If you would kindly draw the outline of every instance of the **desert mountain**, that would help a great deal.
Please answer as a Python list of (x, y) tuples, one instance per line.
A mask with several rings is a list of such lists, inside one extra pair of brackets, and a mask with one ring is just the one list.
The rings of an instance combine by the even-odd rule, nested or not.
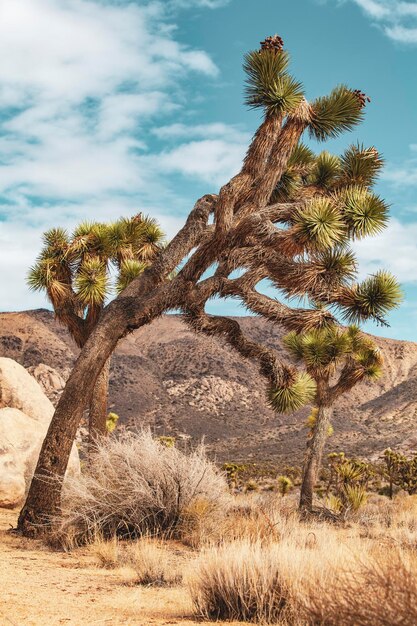
[[(121, 422), (130, 425), (150, 425), (157, 433), (168, 435), (190, 435), (195, 442), (204, 437), (212, 453), (220, 460), (280, 461), (295, 464), (301, 460), (305, 442), (305, 421), (308, 409), (291, 416), (276, 416), (266, 404), (264, 382), (253, 365), (242, 359), (220, 341), (193, 333), (178, 316), (168, 315), (133, 333), (122, 341), (113, 357), (110, 386), (110, 409), (121, 416)], [(417, 344), (375, 337), (385, 356), (385, 373), (377, 383), (363, 383), (341, 398), (336, 407), (333, 423), (335, 432), (329, 441), (327, 449), (365, 456), (371, 456), (389, 446), (398, 447), (406, 440), (417, 441)], [(78, 352), (66, 330), (55, 321), (52, 313), (46, 310), (0, 314), (0, 356), (12, 357), (31, 371), (40, 363), (55, 369), (65, 379)], [(283, 354), (280, 330), (260, 318), (245, 317), (240, 319), (244, 331), (252, 338), (264, 342)]]

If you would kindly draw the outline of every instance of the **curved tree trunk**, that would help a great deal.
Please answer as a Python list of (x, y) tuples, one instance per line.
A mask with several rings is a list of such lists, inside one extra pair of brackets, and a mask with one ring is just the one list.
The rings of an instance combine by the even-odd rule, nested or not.
[[(131, 307), (130, 297), (126, 297), (112, 302), (103, 316), (100, 323), (91, 334), (78, 358), (57, 406), (41, 449), (35, 472), (25, 504), (19, 516), (18, 529), (27, 536), (34, 537), (49, 532), (53, 519), (60, 511), (60, 498), (62, 481), (65, 474), (71, 450), (83, 412), (92, 395), (96, 381), (115, 348), (119, 339), (125, 334), (128, 326), (128, 320), (135, 317)], [(134, 326), (139, 327), (153, 320), (166, 309), (165, 290), (163, 286), (148, 297), (144, 296), (137, 308), (143, 315)]]
[(131, 283), (120, 296), (106, 307), (100, 321), (88, 339), (77, 360), (57, 406), (41, 449), (38, 461), (25, 503), (19, 515), (18, 530), (27, 536), (35, 537), (49, 531), (54, 515), (59, 513), (62, 481), (66, 471), (71, 450), (83, 412), (90, 401), (97, 378), (116, 347), (118, 341), (129, 331), (149, 323), (168, 309), (173, 307), (187, 288), (187, 284), (176, 279), (169, 283), (164, 283), (165, 276), (174, 269), (196, 244), (206, 229), (208, 217), (213, 208), (214, 196), (204, 196), (196, 204), (185, 225), (159, 257), (152, 267)]
[(28, 536), (36, 537), (48, 531), (52, 523), (52, 519), (60, 510), (61, 483), (65, 474), (72, 447), (83, 412), (93, 391), (96, 380), (124, 331), (125, 325), (119, 318), (117, 325), (112, 317), (109, 326), (104, 318), (101, 324), (93, 333), (79, 356), (56, 409), (41, 449), (36, 469), (25, 504), (19, 516), (18, 529)]
[(97, 437), (104, 437), (107, 433), (107, 426), (106, 426), (108, 410), (108, 392), (109, 384), (110, 362), (110, 357), (106, 362), (96, 381), (93, 392), (89, 408), (89, 450), (91, 450)]
[(317, 418), (311, 438), (308, 440), (306, 453), (303, 466), (303, 474), (299, 506), (300, 510), (308, 512), (312, 511), (314, 489), (316, 484), (319, 470), (320, 470), (323, 452), (326, 441), (332, 413), (332, 407), (328, 406), (319, 405)]

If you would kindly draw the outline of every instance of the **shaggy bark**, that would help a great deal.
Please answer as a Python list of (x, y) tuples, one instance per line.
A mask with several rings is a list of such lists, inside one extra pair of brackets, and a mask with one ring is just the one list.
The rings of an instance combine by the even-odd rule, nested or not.
[(317, 418), (310, 438), (307, 443), (307, 449), (303, 466), (303, 477), (300, 496), (300, 508), (302, 511), (311, 512), (313, 505), (313, 500), (314, 490), (317, 482), (318, 474), (321, 464), (322, 458), (332, 414), (332, 407), (319, 404)]
[(108, 396), (110, 365), (110, 359), (108, 359), (103, 368), (96, 381), (93, 392), (89, 408), (89, 449), (93, 449), (95, 438), (107, 435), (107, 426), (106, 426), (108, 410)]

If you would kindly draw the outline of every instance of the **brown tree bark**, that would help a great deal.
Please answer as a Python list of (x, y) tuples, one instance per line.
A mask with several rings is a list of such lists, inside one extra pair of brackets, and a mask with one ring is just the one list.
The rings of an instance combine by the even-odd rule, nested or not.
[(108, 410), (108, 396), (110, 365), (110, 357), (106, 362), (96, 381), (93, 392), (89, 408), (89, 450), (93, 449), (95, 438), (106, 436), (107, 432), (107, 426), (106, 426)]
[(307, 443), (307, 449), (303, 466), (303, 474), (300, 497), (299, 507), (301, 511), (308, 512), (312, 512), (314, 491), (321, 465), (322, 458), (332, 414), (332, 407), (319, 404), (317, 418), (314, 427), (312, 435)]

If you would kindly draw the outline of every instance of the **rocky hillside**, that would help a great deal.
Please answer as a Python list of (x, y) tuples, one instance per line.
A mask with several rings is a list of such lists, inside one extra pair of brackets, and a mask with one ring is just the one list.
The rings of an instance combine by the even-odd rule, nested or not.
[[(266, 403), (264, 382), (253, 365), (243, 360), (218, 340), (194, 334), (183, 323), (179, 317), (170, 315), (164, 317), (148, 327), (142, 328), (123, 340), (113, 358), (110, 389), (110, 408), (121, 416), (122, 423), (139, 426), (149, 424), (159, 434), (190, 435), (196, 442), (203, 437), (216, 457), (224, 460), (283, 461), (297, 464), (302, 456), (306, 433), (304, 424), (307, 410), (291, 416), (275, 416)], [(335, 432), (329, 442), (329, 449), (370, 456), (388, 447), (400, 446), (406, 440), (414, 447), (417, 443), (417, 344), (377, 338), (385, 356), (385, 374), (378, 383), (360, 385), (338, 403), (333, 421)], [(56, 323), (51, 313), (45, 310), (0, 314), (0, 355), (13, 358), (33, 372), (39, 363), (47, 364), (65, 378), (76, 356), (76, 349), (64, 328)], [(261, 319), (246, 316), (240, 320), (245, 331), (250, 337), (264, 342), (281, 352), (280, 331)]]

